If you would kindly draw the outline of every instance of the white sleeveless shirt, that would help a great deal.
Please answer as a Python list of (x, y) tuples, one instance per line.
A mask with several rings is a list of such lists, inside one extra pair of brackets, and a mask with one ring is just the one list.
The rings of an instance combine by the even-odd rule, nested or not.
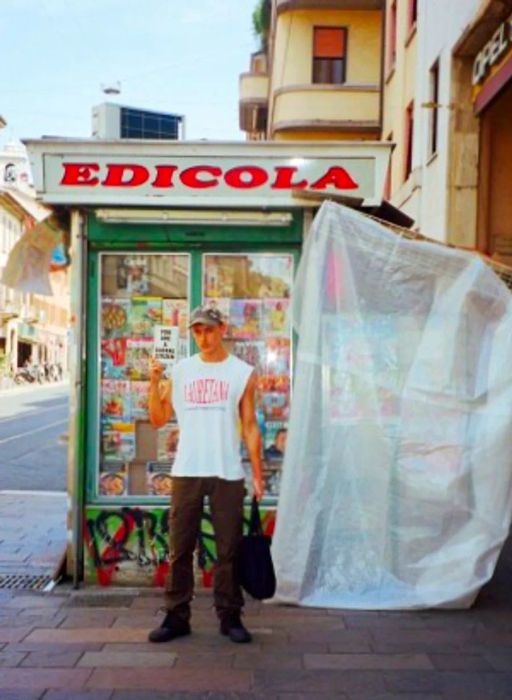
[(233, 355), (220, 362), (205, 362), (196, 354), (177, 363), (174, 367), (172, 375), (172, 402), (180, 430), (177, 453), (172, 472), (176, 476), (201, 477), (218, 477), (228, 480), (235, 480), (245, 478), (240, 455), (239, 404), (254, 368)]

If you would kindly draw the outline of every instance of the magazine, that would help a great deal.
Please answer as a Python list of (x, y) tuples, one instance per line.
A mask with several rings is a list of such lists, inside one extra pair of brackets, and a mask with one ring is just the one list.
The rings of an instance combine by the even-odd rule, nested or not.
[(132, 461), (135, 457), (136, 451), (135, 424), (131, 422), (115, 421), (110, 422), (108, 421), (103, 423), (102, 428), (102, 458), (106, 461), (118, 460), (127, 461)]
[(260, 374), (257, 379), (257, 385), (260, 392), (275, 392), (288, 393), (290, 388), (290, 378), (288, 374)]
[(261, 301), (256, 299), (250, 300), (246, 300), (232, 299), (230, 306), (229, 329), (229, 337), (239, 339), (256, 339), (261, 333)]
[(128, 476), (126, 466), (122, 461), (114, 461), (110, 463), (102, 463), (99, 476), (99, 494), (102, 496), (123, 496), (127, 494), (127, 490)]
[(146, 464), (146, 475), (147, 491), (149, 495), (160, 496), (171, 496), (172, 480), (172, 463), (164, 462), (155, 462), (151, 461)]
[(149, 381), (138, 381), (131, 381), (132, 405), (132, 419), (147, 420), (148, 418), (148, 411), (149, 391), (150, 385)]
[(286, 447), (287, 433), (288, 431), (286, 423), (280, 421), (276, 422), (267, 420), (264, 443), (264, 459), (271, 462), (278, 461), (282, 461)]
[(232, 351), (235, 356), (254, 367), (257, 373), (263, 372), (266, 364), (267, 356), (266, 346), (264, 341), (238, 341), (234, 343)]
[(176, 327), (179, 329), (179, 336), (182, 338), (186, 338), (188, 331), (188, 301), (185, 299), (163, 299), (162, 304), (162, 325)]
[(127, 335), (128, 331), (128, 319), (130, 307), (130, 299), (103, 297), (101, 301), (101, 334), (102, 338), (118, 338)]
[(131, 395), (129, 382), (124, 380), (103, 379), (101, 382), (101, 413), (104, 418), (119, 420), (130, 420), (131, 416)]
[(149, 260), (147, 256), (143, 255), (129, 255), (125, 256), (120, 256), (117, 262), (117, 286), (119, 290), (126, 290), (127, 294), (131, 296), (136, 295), (146, 295), (149, 291), (149, 279), (148, 268)]
[(149, 362), (153, 354), (154, 345), (153, 340), (145, 339), (133, 339), (129, 338), (127, 342), (126, 363), (126, 375), (129, 379), (136, 380), (149, 380)]
[(264, 299), (262, 307), (262, 323), (265, 334), (270, 337), (275, 336), (288, 336), (290, 333), (289, 312), (289, 301), (286, 299)]
[(173, 462), (175, 458), (177, 450), (179, 437), (179, 426), (175, 423), (170, 423), (157, 430), (157, 460)]
[(162, 316), (162, 297), (148, 297), (140, 296), (131, 298), (131, 303), (128, 320), (129, 322), (130, 336), (137, 338), (147, 338), (152, 339), (154, 332), (154, 326), (161, 324)]
[(275, 421), (282, 421), (288, 419), (289, 407), (289, 398), (287, 393), (272, 392), (262, 394), (261, 403), (266, 420)]
[(266, 358), (265, 373), (270, 374), (282, 375), (289, 374), (290, 370), (291, 346), (290, 340), (286, 338), (269, 338), (266, 343)]
[(124, 379), (126, 375), (126, 356), (127, 338), (109, 338), (101, 341), (101, 377), (111, 379)]

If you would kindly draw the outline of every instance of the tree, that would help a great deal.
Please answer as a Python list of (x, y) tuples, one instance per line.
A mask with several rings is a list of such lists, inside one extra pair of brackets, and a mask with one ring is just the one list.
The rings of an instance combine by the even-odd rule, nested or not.
[(271, 19), (271, 0), (258, 0), (257, 4), (253, 12), (252, 17), (254, 34), (259, 38), (260, 44), (260, 48), (263, 52), (267, 50)]

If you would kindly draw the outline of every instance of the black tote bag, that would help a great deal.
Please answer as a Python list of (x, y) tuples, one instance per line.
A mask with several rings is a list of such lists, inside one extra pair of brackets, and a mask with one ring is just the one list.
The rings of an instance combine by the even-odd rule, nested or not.
[(258, 503), (254, 496), (251, 506), (251, 513), (248, 533), (243, 536), (239, 550), (238, 563), (239, 580), (242, 587), (249, 595), (258, 600), (265, 600), (273, 597), (276, 589), (276, 579), (271, 554), (271, 538), (263, 533)]

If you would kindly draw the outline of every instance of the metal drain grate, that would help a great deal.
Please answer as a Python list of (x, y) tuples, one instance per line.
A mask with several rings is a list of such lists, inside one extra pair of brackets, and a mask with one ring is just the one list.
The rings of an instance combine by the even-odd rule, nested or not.
[(45, 575), (33, 576), (35, 575), (4, 574), (0, 574), (0, 589), (30, 590), (45, 591), (51, 590), (55, 584), (54, 580), (51, 576)]

